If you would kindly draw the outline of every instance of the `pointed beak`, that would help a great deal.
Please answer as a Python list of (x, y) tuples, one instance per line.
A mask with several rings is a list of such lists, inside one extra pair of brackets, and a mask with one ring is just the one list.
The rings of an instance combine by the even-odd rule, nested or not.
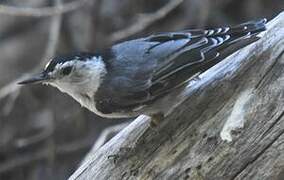
[(42, 73), (36, 74), (22, 81), (18, 82), (18, 84), (23, 85), (30, 84), (41, 83), (49, 81), (51, 79), (49, 75), (47, 73), (43, 72)]

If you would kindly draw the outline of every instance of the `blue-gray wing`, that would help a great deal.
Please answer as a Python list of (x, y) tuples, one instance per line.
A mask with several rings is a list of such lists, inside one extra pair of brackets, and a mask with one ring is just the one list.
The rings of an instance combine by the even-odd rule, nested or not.
[(107, 113), (122, 111), (128, 111), (138, 106), (146, 105), (154, 101), (158, 98), (165, 95), (176, 88), (184, 85), (186, 81), (198, 73), (202, 73), (219, 62), (223, 59), (237, 50), (259, 39), (256, 35), (260, 32), (265, 30), (265, 19), (246, 23), (233, 27), (224, 27), (207, 30), (191, 30), (179, 32), (157, 34), (141, 39), (134, 40), (119, 44), (113, 47), (112, 52), (116, 58), (106, 58), (111, 60), (106, 63), (111, 74), (110, 78), (104, 80), (104, 85), (99, 89), (98, 96), (101, 103), (96, 107)]

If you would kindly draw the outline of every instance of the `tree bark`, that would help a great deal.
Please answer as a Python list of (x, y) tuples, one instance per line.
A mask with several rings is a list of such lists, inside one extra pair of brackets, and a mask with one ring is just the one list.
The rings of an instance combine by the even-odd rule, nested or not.
[(267, 30), (259, 41), (240, 50), (200, 76), (200, 79), (191, 82), (186, 92), (185, 100), (177, 106), (171, 114), (167, 116), (161, 126), (157, 129), (150, 129), (149, 124), (149, 118), (145, 116), (139, 117), (102, 147), (91, 151), (87, 158), (78, 169), (70, 178), (71, 180), (88, 179), (107, 179), (195, 179), (225, 180), (232, 179), (254, 179), (258, 180), (267, 179), (284, 179), (284, 76), (284, 13), (281, 14), (268, 23)]

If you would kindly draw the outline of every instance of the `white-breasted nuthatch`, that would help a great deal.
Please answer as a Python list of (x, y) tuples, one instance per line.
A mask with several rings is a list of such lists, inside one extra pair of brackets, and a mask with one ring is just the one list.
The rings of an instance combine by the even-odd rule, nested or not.
[(64, 56), (55, 57), (49, 62), (41, 73), (18, 83), (21, 84), (40, 83), (49, 84), (70, 95), (82, 105), (91, 111), (103, 117), (113, 118), (134, 117), (144, 113), (152, 117), (152, 121), (155, 125), (173, 105), (176, 96), (184, 90), (188, 81), (194, 76), (205, 71), (239, 49), (258, 40), (258, 33), (265, 30), (266, 18), (261, 20), (248, 22), (232, 27), (223, 27), (207, 30), (189, 30), (177, 32), (162, 33), (120, 43), (113, 46), (98, 53), (80, 53)]

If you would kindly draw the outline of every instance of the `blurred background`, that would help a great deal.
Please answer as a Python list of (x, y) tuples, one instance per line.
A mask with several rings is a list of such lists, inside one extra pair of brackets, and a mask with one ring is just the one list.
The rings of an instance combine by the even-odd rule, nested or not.
[[(127, 124), (130, 120), (113, 120), (103, 119), (89, 112), (68, 96), (51, 87), (36, 85), (25, 87), (17, 86), (16, 82), (28, 74), (40, 70), (47, 61), (53, 56), (78, 51), (88, 51), (92, 52), (123, 40), (149, 35), (158, 32), (181, 30), (189, 28), (205, 28), (228, 24), (232, 25), (253, 19), (264, 17), (271, 19), (284, 9), (284, 0), (279, 0), (0, 0), (0, 180), (13, 180), (20, 179), (35, 180), (39, 179), (44, 180), (50, 179), (59, 180), (68, 178), (76, 168), (95, 142), (102, 144), (103, 142), (101, 134), (106, 128), (115, 130), (112, 135)], [(114, 125), (125, 123), (118, 127)]]

